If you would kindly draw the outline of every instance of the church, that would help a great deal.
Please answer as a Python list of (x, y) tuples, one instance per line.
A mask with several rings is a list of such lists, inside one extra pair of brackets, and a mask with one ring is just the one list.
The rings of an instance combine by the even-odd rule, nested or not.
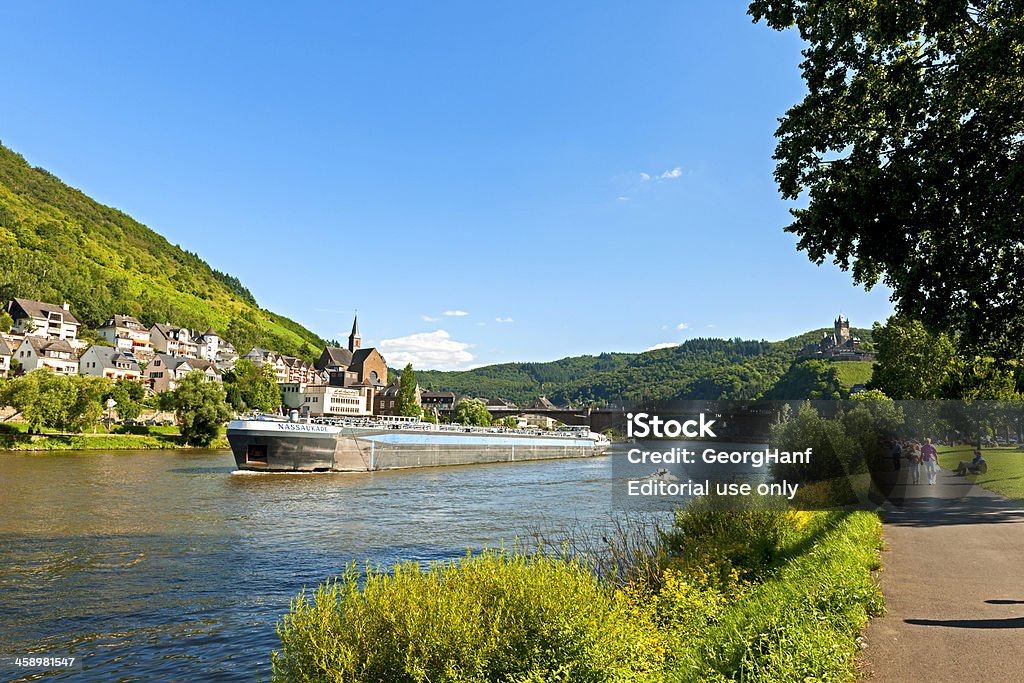
[(388, 372), (385, 360), (376, 348), (361, 348), (357, 315), (353, 321), (352, 330), (348, 339), (348, 347), (326, 347), (315, 364), (316, 369), (328, 375), (330, 385), (355, 388), (364, 387), (371, 387), (377, 390), (386, 385)]

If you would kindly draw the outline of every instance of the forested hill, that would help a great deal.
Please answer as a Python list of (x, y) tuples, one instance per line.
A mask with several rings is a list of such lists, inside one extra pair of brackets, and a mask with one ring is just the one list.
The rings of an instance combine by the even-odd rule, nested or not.
[[(810, 397), (815, 390), (813, 382), (826, 384), (834, 378), (824, 376), (831, 363), (811, 362), (811, 373), (804, 363), (795, 364), (796, 354), (806, 343), (821, 340), (823, 329), (776, 342), (697, 338), (675, 347), (634, 354), (618, 353), (572, 357), (545, 363), (509, 363), (456, 372), (416, 371), (421, 387), (483, 398), (500, 398), (524, 404), (543, 394), (557, 404), (616, 404), (677, 399), (747, 399), (765, 396), (781, 381), (794, 394), (788, 398)], [(871, 329), (853, 329), (854, 334), (869, 342)], [(800, 365), (801, 379), (793, 381), (794, 365)]]
[(146, 324), (166, 322), (202, 331), (212, 327), (233, 343), (242, 354), (255, 345), (310, 359), (318, 354), (325, 341), (293, 321), (260, 308), (251, 294), (236, 277), (214, 270), (197, 255), (169, 243), (165, 238), (118, 210), (103, 205), (65, 184), (44, 169), (31, 167), (21, 156), (0, 144), (0, 301), (5, 302), (14, 296), (58, 303), (69, 301), (73, 313), (88, 327), (93, 329), (114, 313), (131, 314)]

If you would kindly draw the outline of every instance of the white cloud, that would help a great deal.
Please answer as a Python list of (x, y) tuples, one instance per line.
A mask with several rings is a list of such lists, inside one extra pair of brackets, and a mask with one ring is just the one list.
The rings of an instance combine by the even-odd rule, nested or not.
[(426, 322), (437, 322), (441, 319), (438, 318), (429, 316), (424, 314), (425, 315), (421, 315), (421, 319)]
[(618, 195), (617, 200), (621, 202), (626, 202), (631, 201), (631, 197), (625, 196), (619, 196)]
[(716, 325), (712, 323), (713, 324), (707, 324), (707, 328), (711, 328), (712, 329), (716, 327)]
[(662, 349), (673, 348), (679, 346), (679, 342), (663, 342), (650, 347), (644, 349), (644, 352)]
[(684, 322), (680, 322), (676, 327), (676, 329), (681, 331), (684, 330), (689, 329), (689, 325)]
[(449, 310), (444, 312), (444, 316), (451, 316), (460, 317), (469, 315), (468, 312), (461, 310)]
[(442, 370), (465, 369), (476, 358), (467, 350), (473, 345), (454, 340), (446, 330), (437, 330), (433, 332), (420, 333), (398, 338), (381, 340), (379, 348), (391, 367), (401, 367), (408, 363), (419, 369), (438, 369)]
[(651, 179), (651, 175), (645, 172), (641, 172), (640, 174), (641, 180), (642, 182), (646, 182), (650, 180)]
[(657, 177), (661, 180), (667, 180), (679, 178), (684, 174), (681, 167), (678, 166), (664, 172)]
[(510, 317), (498, 317), (494, 319), (498, 323), (512, 323), (515, 321)]

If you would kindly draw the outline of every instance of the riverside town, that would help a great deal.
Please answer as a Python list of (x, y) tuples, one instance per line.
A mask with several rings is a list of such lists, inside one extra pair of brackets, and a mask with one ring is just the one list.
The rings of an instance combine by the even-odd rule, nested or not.
[(54, 2), (0, 4), (4, 107), (0, 123), (0, 681), (43, 683), (126, 681), (170, 683), (1020, 683), (1024, 617), (1024, 0), (794, 0), (606, 2)]

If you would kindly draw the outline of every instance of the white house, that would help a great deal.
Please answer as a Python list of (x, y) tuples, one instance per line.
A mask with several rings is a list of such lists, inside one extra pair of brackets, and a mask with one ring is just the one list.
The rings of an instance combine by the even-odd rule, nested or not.
[(200, 354), (199, 344), (194, 340), (193, 335), (188, 328), (172, 326), (168, 323), (158, 324), (152, 326), (149, 331), (153, 348), (156, 352), (178, 357), (199, 358)]
[(147, 366), (145, 380), (149, 388), (156, 393), (161, 393), (165, 391), (173, 391), (181, 380), (192, 371), (202, 371), (207, 382), (222, 382), (221, 373), (215, 364), (201, 359), (178, 357), (167, 354), (157, 354)]
[(141, 381), (142, 373), (139, 365), (131, 355), (127, 355), (116, 348), (93, 345), (79, 358), (79, 374), (107, 377), (112, 380), (127, 379), (135, 381)]
[(36, 336), (26, 336), (24, 341), (18, 348), (14, 356), (19, 362), (26, 373), (41, 368), (48, 368), (58, 373), (70, 375), (78, 374), (79, 366), (79, 361), (68, 341), (62, 339), (54, 340)]
[(345, 388), (331, 385), (317, 384), (306, 386), (302, 395), (303, 399), (299, 409), (302, 414), (307, 414), (311, 417), (349, 417), (368, 416), (372, 415), (374, 389), (370, 387), (362, 389)]
[(12, 355), (12, 351), (2, 336), (0, 336), (0, 377), (5, 377), (9, 374)]
[(69, 304), (65, 302), (60, 306), (44, 302), (18, 298), (13, 298), (9, 303), (7, 309), (13, 320), (12, 332), (25, 335), (60, 340), (75, 340), (80, 323), (71, 313)]
[(97, 331), (99, 336), (114, 344), (118, 350), (144, 356), (151, 354), (152, 350), (150, 331), (135, 318), (127, 315), (115, 314), (105, 322)]

